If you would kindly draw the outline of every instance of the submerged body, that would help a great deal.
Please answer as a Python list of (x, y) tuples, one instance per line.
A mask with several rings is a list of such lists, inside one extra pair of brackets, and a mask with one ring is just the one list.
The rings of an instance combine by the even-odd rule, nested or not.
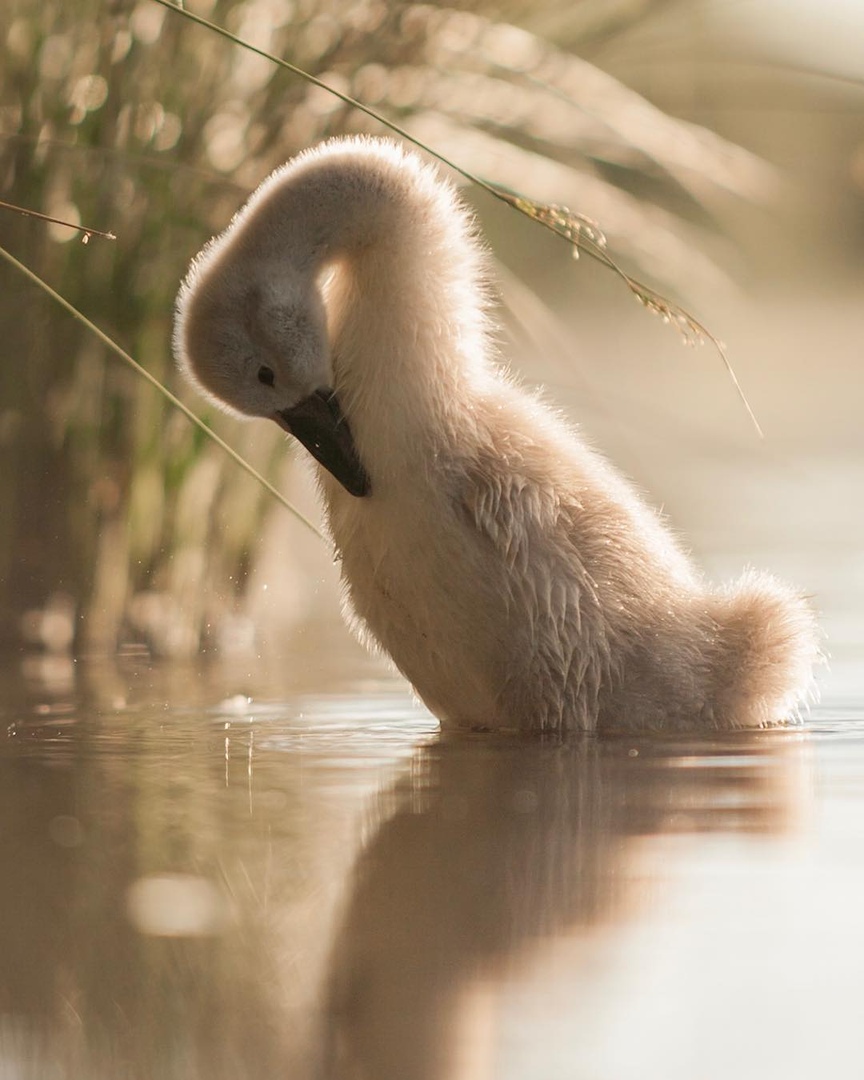
[[(558, 417), (500, 372), (487, 336), (484, 260), (469, 215), (435, 171), (387, 141), (337, 139), (295, 160), (266, 180), (227, 229), (194, 262), (179, 298), (175, 348), (183, 371), (213, 400), (243, 415), (272, 417), (297, 434), (327, 469), (319, 472), (330, 532), (341, 561), (347, 616), (363, 639), (385, 651), (443, 723), (483, 728), (549, 730), (734, 728), (769, 725), (791, 719), (809, 689), (817, 650), (814, 620), (803, 600), (769, 576), (751, 574), (722, 592), (706, 586), (662, 522), (619, 474)], [(301, 432), (297, 418), (331, 386), (336, 446)]]

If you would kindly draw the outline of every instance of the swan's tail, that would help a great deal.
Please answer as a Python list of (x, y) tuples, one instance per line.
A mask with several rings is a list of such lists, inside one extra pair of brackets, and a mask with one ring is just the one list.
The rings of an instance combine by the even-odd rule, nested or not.
[(712, 620), (718, 629), (721, 659), (717, 672), (716, 699), (720, 705), (717, 718), (722, 726), (737, 727), (769, 726), (797, 720), (802, 707), (815, 697), (814, 667), (822, 660), (820, 637), (813, 611), (804, 597), (770, 575), (749, 571), (734, 585), (713, 594), (710, 609)]

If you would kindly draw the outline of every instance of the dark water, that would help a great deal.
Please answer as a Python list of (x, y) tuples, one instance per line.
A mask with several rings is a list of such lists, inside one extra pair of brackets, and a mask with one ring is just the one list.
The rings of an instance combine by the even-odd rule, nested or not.
[(710, 738), (581, 738), (562, 746), (487, 737), (440, 738), (434, 721), (374, 664), (340, 656), (336, 642), (328, 694), (315, 693), (321, 671), (153, 667), (132, 657), (117, 664), (36, 660), (6, 665), (0, 689), (0, 1079), (374, 1078), (380, 1080), (796, 1078), (860, 1076), (864, 1049), (864, 709), (825, 705), (803, 730)]

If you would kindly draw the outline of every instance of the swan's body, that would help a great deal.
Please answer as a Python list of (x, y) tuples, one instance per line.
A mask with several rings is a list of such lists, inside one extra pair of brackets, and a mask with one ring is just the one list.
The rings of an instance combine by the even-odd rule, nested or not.
[(720, 728), (759, 726), (789, 720), (809, 688), (817, 647), (813, 619), (803, 600), (768, 576), (750, 575), (727, 592), (707, 589), (660, 520), (616, 472), (557, 417), (498, 371), (486, 333), (483, 256), (466, 210), (433, 170), (387, 141), (335, 140), (294, 160), (266, 180), (231, 224), (196, 260), (180, 294), (175, 346), (182, 368), (208, 396), (244, 415), (275, 417), (292, 431), (292, 418), (323, 387), (334, 387), (357, 448), (331, 402), (340, 447), (331, 461), (317, 441), (311, 448), (354, 494), (321, 469), (320, 478), (329, 526), (341, 562), (348, 616), (363, 637), (387, 652), (424, 701), (447, 724), (511, 729)]

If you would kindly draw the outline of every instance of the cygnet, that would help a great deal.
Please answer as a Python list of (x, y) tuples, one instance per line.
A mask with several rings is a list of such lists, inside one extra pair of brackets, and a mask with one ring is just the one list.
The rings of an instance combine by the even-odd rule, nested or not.
[(268, 177), (229, 224), (194, 260), (178, 296), (174, 348), (181, 370), (208, 399), (236, 415), (273, 419), (302, 442), (315, 458), (330, 536), (341, 565), (346, 616), (363, 641), (384, 651), (445, 726), (525, 731), (690, 730), (760, 727), (793, 721), (810, 691), (819, 648), (815, 620), (804, 598), (769, 575), (751, 572), (728, 588), (707, 586), (656, 512), (573, 428), (500, 369), (490, 337), (487, 260), (471, 215), (437, 170), (389, 140), (340, 137), (301, 154)]

